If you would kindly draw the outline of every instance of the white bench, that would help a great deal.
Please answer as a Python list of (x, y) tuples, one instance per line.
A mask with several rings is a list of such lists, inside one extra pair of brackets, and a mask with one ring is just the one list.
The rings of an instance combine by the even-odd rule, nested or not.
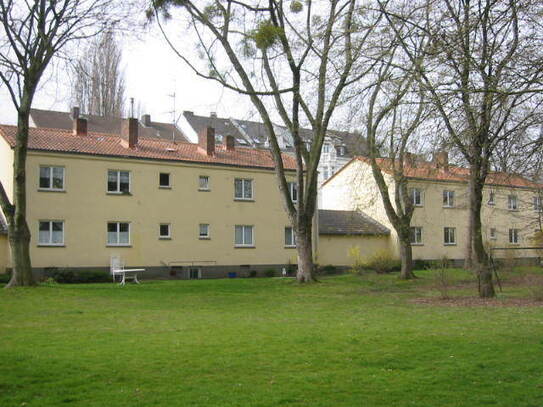
[(126, 269), (124, 263), (119, 256), (111, 256), (110, 269), (111, 275), (112, 273), (113, 282), (116, 282), (116, 277), (121, 276), (120, 286), (124, 286), (127, 280), (132, 280), (136, 283), (139, 284), (137, 277), (137, 273), (146, 271), (143, 269)]

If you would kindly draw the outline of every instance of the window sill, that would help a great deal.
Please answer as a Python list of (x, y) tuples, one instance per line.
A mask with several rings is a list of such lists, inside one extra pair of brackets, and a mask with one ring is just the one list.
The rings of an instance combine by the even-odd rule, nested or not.
[(516, 242), (516, 243), (509, 242), (510, 245), (516, 245), (514, 246), (519, 245), (520, 245), (520, 242)]
[(108, 191), (107, 193), (106, 191), (106, 195), (119, 196), (132, 196), (132, 193), (128, 192), (112, 192)]
[(513, 212), (519, 212), (519, 209), (514, 209), (508, 208), (508, 211)]
[(444, 246), (457, 246), (457, 243), (444, 243)]
[(416, 205), (418, 204), (412, 206), (416, 208), (421, 208), (425, 206), (421, 204)]
[(159, 240), (172, 240), (172, 238), (170, 237), (159, 237)]
[(37, 247), (41, 247), (58, 248), (63, 248), (67, 246), (64, 244), (38, 244)]
[(172, 186), (159, 186), (159, 189), (163, 189), (170, 190), (172, 189)]
[(66, 190), (64, 189), (54, 189), (38, 188), (38, 192), (43, 192), (60, 193), (66, 193)]
[(239, 249), (254, 249), (257, 247), (254, 245), (235, 245), (234, 248)]
[(255, 202), (255, 200), (251, 198), (234, 198), (234, 201), (243, 202)]
[(201, 236), (200, 235), (199, 240), (211, 240), (211, 238), (209, 237)]
[(488, 202), (487, 205), (490, 206), (495, 206), (495, 203), (492, 203)]
[(107, 244), (106, 247), (115, 248), (130, 248), (133, 246), (130, 244), (125, 245), (117, 244)]
[(287, 249), (295, 249), (298, 247), (294, 245), (285, 245), (284, 248)]
[(199, 188), (198, 191), (201, 192), (209, 192), (212, 190), (208, 188), (206, 188), (208, 189), (204, 188)]
[(444, 206), (441, 208), (446, 209), (453, 209), (457, 207), (453, 206)]
[(411, 246), (424, 246), (424, 243), (411, 243)]

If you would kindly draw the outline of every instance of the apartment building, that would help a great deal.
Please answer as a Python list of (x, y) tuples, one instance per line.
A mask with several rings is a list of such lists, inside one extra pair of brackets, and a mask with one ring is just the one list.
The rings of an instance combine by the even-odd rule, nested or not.
[[(39, 271), (49, 267), (80, 269), (108, 268), (111, 255), (121, 256), (128, 266), (163, 272), (175, 265), (188, 272), (191, 265), (197, 266), (195, 278), (204, 273), (211, 277), (242, 269), (260, 270), (270, 268), (279, 269), (289, 263), (296, 263), (295, 237), (283, 207), (273, 171), (274, 163), (269, 151), (238, 146), (232, 137), (226, 137), (223, 145), (216, 145), (214, 130), (207, 127), (200, 132), (198, 143), (178, 143), (160, 138), (140, 136), (137, 119), (123, 119), (119, 134), (104, 133), (88, 130), (86, 118), (75, 117), (72, 129), (31, 128), (27, 166), (28, 222), (32, 232), (31, 255), (34, 267)], [(0, 179), (10, 196), (12, 192), (12, 165), (16, 126), (0, 126)], [(295, 177), (295, 161), (286, 153), (283, 157), (285, 168)], [(7, 249), (3, 222), (0, 237), (0, 261)], [(290, 190), (296, 194), (294, 182)]]
[[(431, 163), (410, 157), (404, 167), (411, 197), (415, 208), (411, 224), (411, 238), (414, 258), (428, 260), (446, 258), (460, 261), (464, 259), (467, 242), (468, 218), (468, 169), (449, 164), (447, 152), (440, 152)], [(520, 175), (492, 172), (488, 176), (484, 190), (482, 215), (484, 240), (488, 248), (519, 247), (534, 245), (532, 240), (536, 231), (541, 229), (542, 206), (541, 191), (543, 186), (533, 182)], [(393, 252), (399, 255), (399, 249), (397, 236), (386, 214), (379, 191), (373, 177), (369, 159), (357, 156), (321, 187), (323, 209), (350, 210), (362, 211), (391, 230), (390, 238)], [(392, 174), (392, 161), (379, 158), (378, 162), (384, 174), (392, 201), (394, 202), (394, 180)], [(538, 257), (534, 251), (515, 251), (515, 257)], [(497, 250), (494, 255), (501, 257), (506, 252)]]

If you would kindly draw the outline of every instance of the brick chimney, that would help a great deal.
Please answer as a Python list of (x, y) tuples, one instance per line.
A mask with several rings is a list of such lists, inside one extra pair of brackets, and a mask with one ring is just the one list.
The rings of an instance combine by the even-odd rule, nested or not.
[(126, 148), (135, 148), (138, 143), (138, 120), (135, 118), (122, 119), (121, 131), (122, 145)]
[(75, 119), (79, 118), (80, 114), (80, 108), (75, 106), (73, 107), (72, 108), (70, 114), (71, 118), (75, 120)]
[(404, 155), (404, 164), (410, 166), (415, 166), (415, 154), (409, 152), (405, 152)]
[(83, 118), (75, 118), (73, 121), (73, 135), (78, 136), (86, 136), (87, 134), (87, 120)]
[(449, 167), (448, 156), (448, 152), (446, 151), (439, 151), (434, 154), (434, 156), (433, 160), (436, 167), (437, 168), (441, 168), (447, 171)]
[(212, 157), (215, 153), (215, 132), (214, 128), (210, 127), (205, 127), (198, 135), (198, 141), (199, 149), (205, 154)]
[(150, 127), (151, 123), (151, 118), (150, 114), (145, 114), (141, 116), (141, 121), (144, 127)]
[(227, 136), (226, 137), (226, 150), (229, 151), (235, 151), (235, 139), (233, 136), (229, 135)]

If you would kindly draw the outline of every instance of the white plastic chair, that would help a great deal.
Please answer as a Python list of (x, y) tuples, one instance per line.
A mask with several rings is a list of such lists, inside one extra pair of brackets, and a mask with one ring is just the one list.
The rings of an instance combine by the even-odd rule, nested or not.
[(145, 269), (126, 269), (124, 261), (118, 256), (112, 255), (110, 259), (110, 271), (112, 275), (113, 282), (116, 282), (116, 277), (121, 276), (120, 286), (124, 286), (127, 280), (132, 279), (135, 283), (139, 284), (137, 277), (137, 273), (145, 271)]

